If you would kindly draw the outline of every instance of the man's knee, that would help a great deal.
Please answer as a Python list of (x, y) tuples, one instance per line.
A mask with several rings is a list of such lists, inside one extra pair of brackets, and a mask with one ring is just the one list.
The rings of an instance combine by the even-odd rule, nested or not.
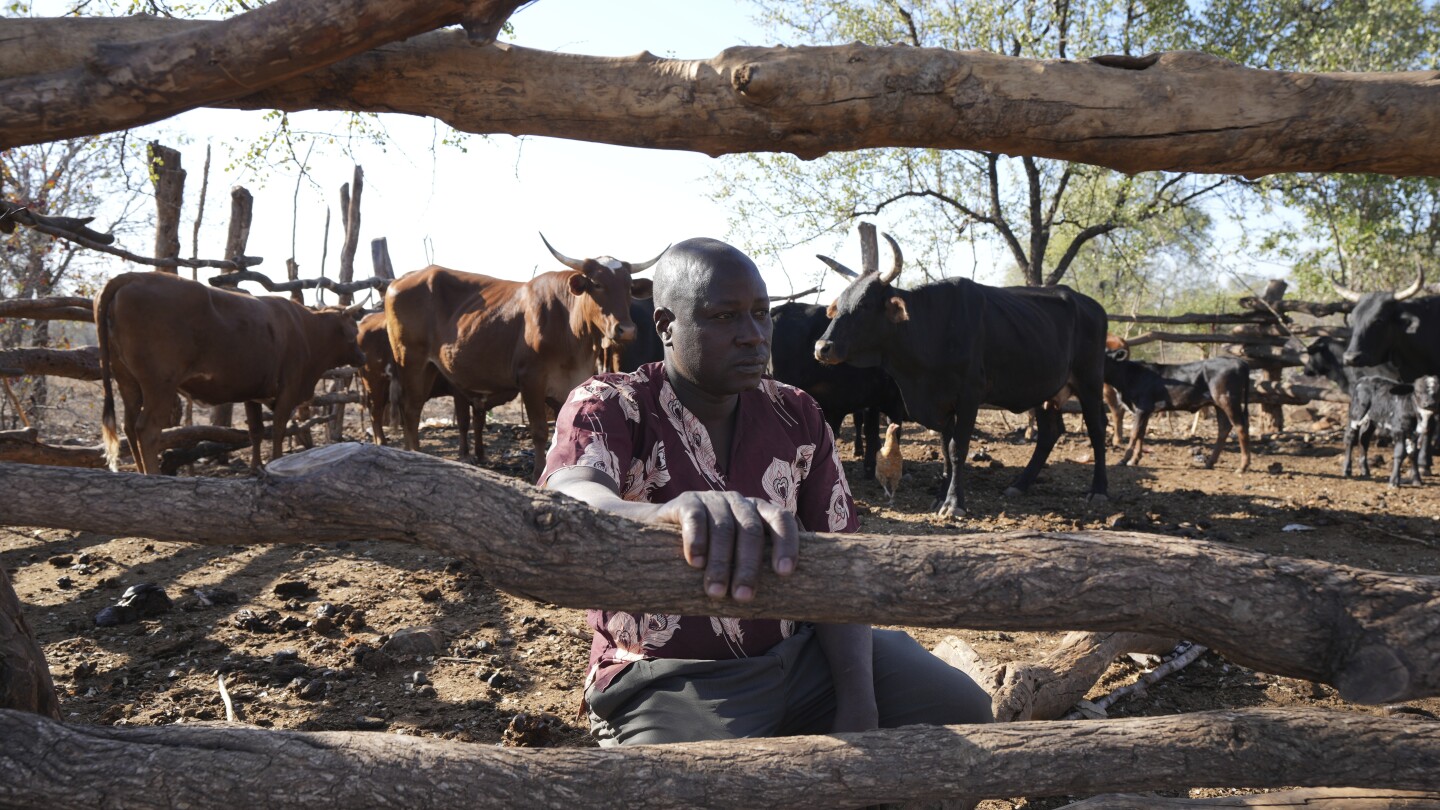
[(877, 630), (874, 634), (876, 696), (882, 726), (889, 727), (914, 724), (942, 725), (988, 723), (993, 719), (990, 695), (964, 673), (939, 659), (904, 632)]

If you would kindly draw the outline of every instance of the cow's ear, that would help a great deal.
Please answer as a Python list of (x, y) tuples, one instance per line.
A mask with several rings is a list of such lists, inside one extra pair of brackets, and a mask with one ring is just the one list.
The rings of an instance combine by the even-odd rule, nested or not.
[(1400, 314), (1400, 319), (1403, 325), (1404, 330), (1406, 334), (1416, 334), (1420, 326), (1420, 319), (1413, 313), (1406, 312)]
[(593, 289), (593, 284), (583, 273), (572, 273), (568, 280), (568, 284), (572, 293), (577, 296), (583, 295)]
[(637, 278), (631, 280), (631, 294), (632, 298), (641, 299), (647, 299), (651, 298), (653, 289), (653, 283), (651, 279), (645, 278)]
[(1128, 350), (1129, 349), (1122, 348), (1118, 349), (1107, 351), (1107, 355), (1114, 360), (1118, 362), (1122, 362), (1128, 360), (1129, 355)]
[(837, 315), (837, 308), (835, 302), (831, 302), (827, 307), (826, 312), (827, 318), (831, 320), (835, 319)]
[(903, 299), (898, 296), (893, 296), (888, 299), (886, 311), (888, 319), (894, 323), (901, 323), (909, 320), (908, 310)]

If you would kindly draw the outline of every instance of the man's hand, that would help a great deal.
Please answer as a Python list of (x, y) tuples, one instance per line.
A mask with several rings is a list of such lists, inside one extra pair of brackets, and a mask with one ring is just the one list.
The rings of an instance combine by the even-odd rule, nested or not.
[(754, 598), (756, 581), (763, 563), (765, 546), (769, 542), (771, 567), (779, 576), (787, 576), (794, 571), (798, 554), (798, 526), (794, 515), (768, 502), (727, 491), (688, 492), (661, 506), (653, 521), (678, 525), (682, 534), (682, 547), (685, 558), (692, 567), (705, 568), (704, 585), (707, 596), (719, 599), (729, 595), (741, 603)]

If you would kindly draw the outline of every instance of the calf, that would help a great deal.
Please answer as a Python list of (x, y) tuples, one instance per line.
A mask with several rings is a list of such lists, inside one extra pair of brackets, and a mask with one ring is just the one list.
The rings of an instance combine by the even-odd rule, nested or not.
[(1411, 481), (1417, 485), (1422, 483), (1422, 469), (1429, 466), (1428, 440), (1440, 405), (1440, 379), (1434, 376), (1425, 376), (1412, 383), (1404, 383), (1381, 377), (1363, 377), (1354, 384), (1350, 406), (1350, 417), (1345, 431), (1342, 476), (1351, 477), (1354, 445), (1358, 436), (1361, 450), (1360, 467), (1361, 476), (1370, 476), (1369, 453), (1370, 442), (1377, 430), (1384, 430), (1393, 440), (1392, 466), (1388, 484), (1393, 488), (1399, 485), (1402, 466), (1406, 458), (1411, 459), (1412, 471)]
[(1398, 372), (1392, 364), (1387, 363), (1375, 366), (1361, 367), (1346, 365), (1344, 361), (1346, 346), (1336, 339), (1323, 335), (1308, 346), (1304, 358), (1303, 370), (1307, 375), (1326, 378), (1334, 382), (1344, 394), (1351, 395), (1355, 382), (1364, 377), (1371, 376), (1394, 379), (1398, 377)]
[(1164, 410), (1196, 411), (1208, 405), (1215, 405), (1217, 428), (1216, 444), (1204, 463), (1206, 468), (1214, 468), (1233, 424), (1236, 431), (1241, 453), (1239, 472), (1247, 471), (1251, 459), (1248, 428), (1249, 367), (1239, 358), (1215, 358), (1183, 364), (1157, 364), (1128, 360), (1128, 349), (1115, 349), (1106, 352), (1105, 382), (1115, 390), (1121, 402), (1136, 418), (1129, 446), (1119, 463), (1137, 467), (1141, 462), (1144, 439), (1151, 414)]

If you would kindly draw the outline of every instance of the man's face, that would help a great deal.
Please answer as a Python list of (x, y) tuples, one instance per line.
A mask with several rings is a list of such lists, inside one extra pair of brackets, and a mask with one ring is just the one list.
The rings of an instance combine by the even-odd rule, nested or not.
[(753, 265), (735, 262), (713, 266), (708, 274), (697, 273), (695, 291), (673, 314), (673, 320), (662, 326), (667, 349), (667, 361), (672, 370), (707, 393), (718, 396), (737, 394), (757, 387), (768, 365), (772, 332), (767, 291), (763, 280)]

